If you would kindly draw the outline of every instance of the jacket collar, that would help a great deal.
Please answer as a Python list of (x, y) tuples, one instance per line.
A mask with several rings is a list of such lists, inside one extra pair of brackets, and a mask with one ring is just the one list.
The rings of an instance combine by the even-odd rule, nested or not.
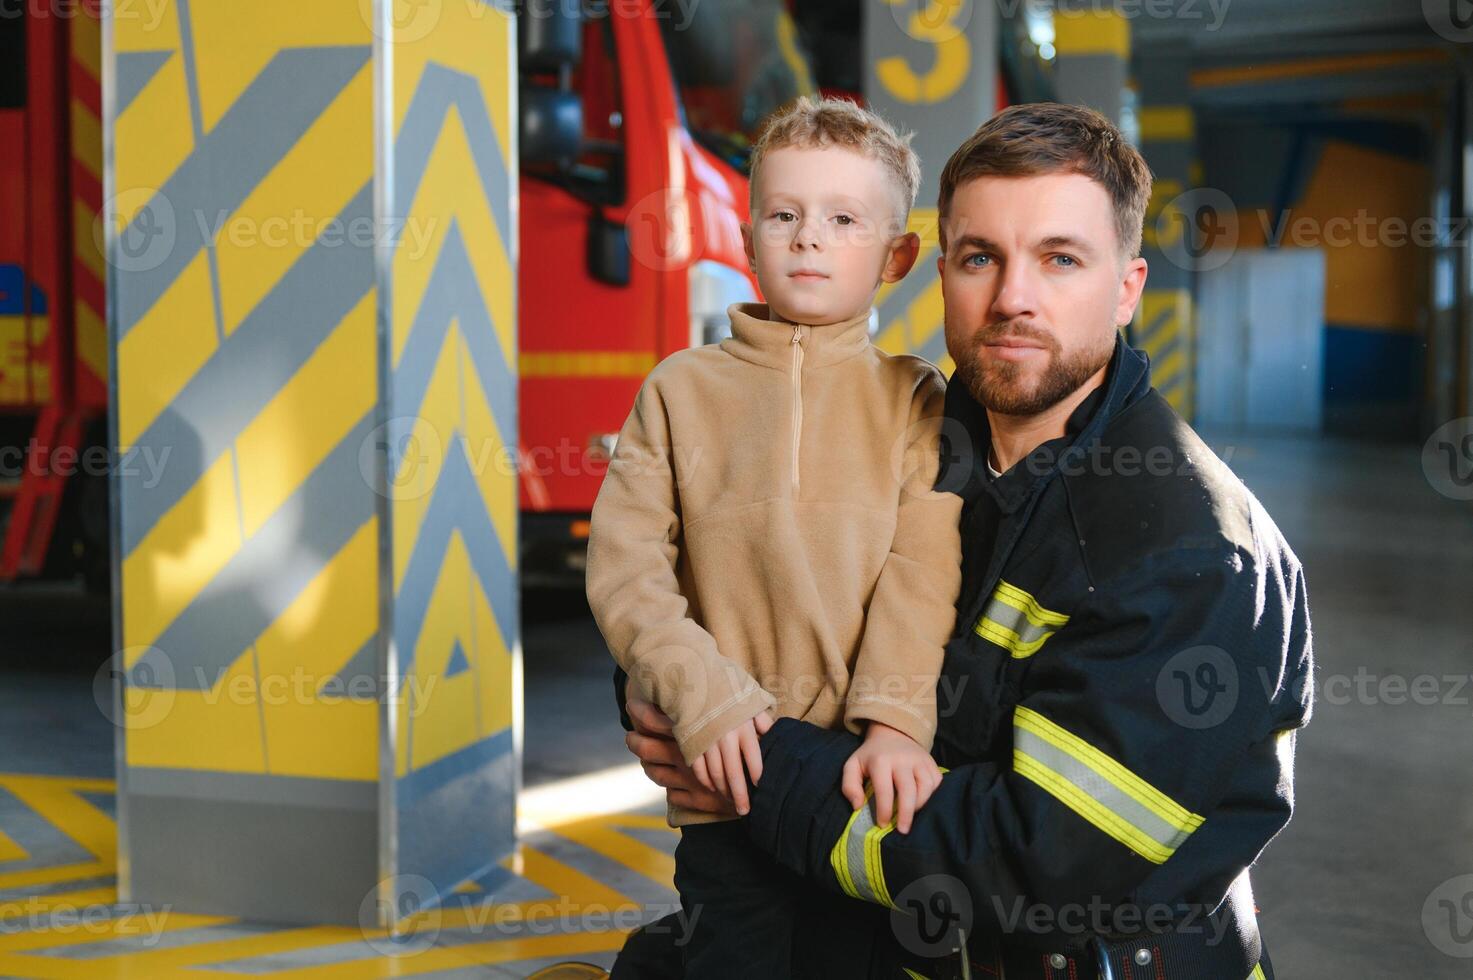
[(869, 347), (869, 309), (849, 320), (822, 326), (798, 325), (773, 316), (766, 304), (742, 303), (728, 306), (733, 335), (720, 343), (721, 348), (748, 361), (786, 370), (791, 367), (794, 330), (798, 331), (803, 350), (804, 367), (820, 367), (839, 362)]
[(937, 487), (958, 493), (969, 501), (984, 491), (991, 494), (1005, 513), (1016, 509), (1053, 477), (1062, 460), (1085, 454), (1114, 416), (1145, 395), (1151, 387), (1149, 358), (1144, 351), (1130, 347), (1119, 333), (1108, 367), (1105, 380), (1081, 402), (1066, 420), (1066, 435), (1043, 443), (995, 480), (988, 475), (987, 463), (991, 442), (990, 428), (985, 408), (977, 402), (965, 385), (951, 376), (945, 398), (945, 415), (966, 445), (944, 447)]

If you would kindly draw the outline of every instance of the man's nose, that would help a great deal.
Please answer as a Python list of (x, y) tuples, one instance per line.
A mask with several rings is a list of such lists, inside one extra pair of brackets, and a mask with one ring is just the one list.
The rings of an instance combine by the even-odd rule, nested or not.
[(993, 311), (1000, 318), (1004, 319), (1036, 314), (1036, 282), (1032, 271), (1026, 263), (1010, 263), (1004, 267), (998, 283), (998, 291), (993, 303)]

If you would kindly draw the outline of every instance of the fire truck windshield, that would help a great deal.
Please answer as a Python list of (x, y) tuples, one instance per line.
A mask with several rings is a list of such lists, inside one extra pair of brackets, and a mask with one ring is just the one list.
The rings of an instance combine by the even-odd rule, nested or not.
[(817, 94), (808, 57), (801, 44), (793, 21), (779, 0), (707, 0), (689, 7), (682, 21), (675, 4), (661, 22), (671, 67), (677, 85), (687, 127), (698, 142), (745, 174), (751, 143), (764, 116), (803, 94)]

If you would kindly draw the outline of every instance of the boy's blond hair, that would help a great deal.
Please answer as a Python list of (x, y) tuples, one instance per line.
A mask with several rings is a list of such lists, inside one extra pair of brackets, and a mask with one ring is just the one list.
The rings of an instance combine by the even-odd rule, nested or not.
[(913, 133), (900, 134), (882, 117), (846, 99), (827, 97), (816, 100), (802, 95), (788, 106), (770, 114), (752, 148), (750, 160), (751, 183), (754, 188), (761, 164), (767, 154), (782, 148), (819, 148), (832, 145), (848, 148), (879, 162), (889, 175), (902, 201), (898, 217), (902, 228), (916, 199), (921, 179), (920, 160), (910, 145)]

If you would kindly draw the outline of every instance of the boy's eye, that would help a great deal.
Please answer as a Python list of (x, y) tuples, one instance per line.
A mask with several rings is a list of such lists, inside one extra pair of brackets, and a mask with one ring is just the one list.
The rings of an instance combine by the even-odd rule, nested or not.
[(835, 220), (841, 225), (851, 225), (855, 220), (850, 216), (841, 214), (836, 216)]
[(774, 214), (774, 217), (778, 220), (784, 222), (795, 220), (796, 216), (792, 212), (786, 211), (779, 211)]

